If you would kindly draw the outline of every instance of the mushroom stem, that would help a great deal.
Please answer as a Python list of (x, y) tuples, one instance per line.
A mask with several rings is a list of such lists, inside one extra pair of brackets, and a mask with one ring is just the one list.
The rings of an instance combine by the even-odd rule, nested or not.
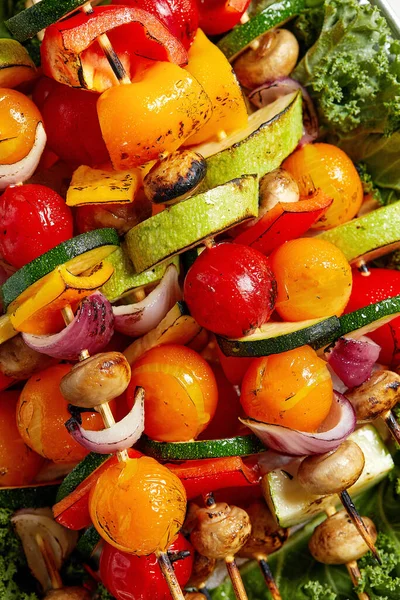
[(256, 557), (265, 581), (273, 599), (274, 600), (282, 600), (282, 598), (269, 566), (266, 555)]
[(35, 538), (41, 554), (47, 569), (52, 587), (54, 590), (61, 589), (63, 585), (59, 572), (55, 563), (53, 553), (47, 542), (40, 534), (36, 534)]
[(166, 581), (171, 594), (173, 600), (184, 600), (184, 596), (169, 558), (167, 552), (157, 552), (157, 560), (163, 575)]
[[(104, 33), (99, 36), (96, 39), (104, 53), (117, 79), (120, 84), (130, 84), (131, 81), (125, 70), (108, 37), (107, 34)], [(88, 15), (94, 12), (90, 2), (89, 2), (81, 7), (81, 11)]]
[(382, 564), (382, 562), (378, 552), (360, 515), (355, 507), (353, 502), (350, 496), (346, 490), (343, 490), (339, 495), (341, 501), (347, 513), (357, 530), (364, 540), (370, 550), (379, 564)]
[(380, 415), (385, 422), (392, 436), (397, 443), (400, 444), (400, 426), (391, 410), (388, 410)]
[(237, 600), (249, 600), (241, 577), (240, 572), (237, 566), (234, 556), (226, 556), (225, 561), (228, 573), (231, 580), (235, 595)]

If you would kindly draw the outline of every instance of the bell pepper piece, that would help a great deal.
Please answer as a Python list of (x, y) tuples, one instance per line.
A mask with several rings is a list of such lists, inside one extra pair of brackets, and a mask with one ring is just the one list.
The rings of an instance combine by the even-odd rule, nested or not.
[[(78, 530), (82, 529), (91, 525), (91, 518), (89, 512), (89, 499), (90, 491), (100, 475), (110, 466), (118, 462), (116, 455), (110, 455), (109, 459), (96, 469), (81, 483), (77, 487), (74, 491), (59, 502), (53, 506), (53, 514), (56, 521), (69, 529)], [(143, 454), (135, 449), (129, 448), (128, 452), (129, 458), (139, 458)]]
[(144, 59), (155, 61), (166, 61), (185, 66), (187, 62), (187, 52), (183, 46), (156, 17), (141, 9), (122, 6), (103, 6), (94, 8), (92, 14), (79, 13), (65, 20), (55, 23), (47, 28), (41, 47), (42, 66), (44, 73), (62, 83), (75, 87), (80, 87), (100, 92), (116, 84), (117, 80), (96, 39), (100, 34), (107, 33), (113, 47), (129, 76), (133, 78), (137, 69), (142, 67)]
[(217, 140), (221, 134), (228, 134), (236, 130), (246, 127), (248, 119), (247, 109), (240, 86), (229, 62), (222, 52), (206, 36), (200, 28), (189, 51), (189, 60), (186, 70), (198, 80), (211, 100), (213, 111), (211, 118), (200, 130), (186, 141), (184, 145), (196, 145), (213, 139)]
[[(180, 464), (166, 464), (168, 468), (181, 479), (186, 491), (188, 499), (192, 499), (198, 496), (218, 489), (243, 487), (257, 485), (260, 478), (256, 463), (250, 461), (247, 465), (240, 457), (230, 457), (226, 458), (186, 461)], [(102, 472), (117, 461), (117, 457), (113, 456), (100, 466), (71, 493), (53, 507), (53, 513), (56, 521), (70, 529), (78, 530), (90, 525), (89, 503), (90, 491)], [(142, 456), (137, 450), (129, 449), (129, 456), (133, 458)]]
[(12, 385), (17, 382), (17, 380), (0, 372), (0, 391), (2, 391), (6, 389)]
[(83, 165), (74, 171), (70, 186), (67, 192), (66, 203), (69, 206), (78, 206), (83, 204), (116, 203), (128, 203), (133, 201), (141, 183), (142, 178), (139, 170), (119, 171), (107, 171), (93, 168)]
[(142, 73), (140, 79), (131, 84), (116, 86), (101, 94), (97, 105), (101, 130), (115, 170), (131, 169), (158, 158), (160, 154), (177, 150), (187, 138), (198, 131), (212, 115), (212, 102), (197, 80), (185, 70), (171, 63), (159, 62)]
[(240, 457), (223, 458), (186, 461), (180, 464), (165, 464), (181, 481), (185, 488), (188, 500), (215, 490), (234, 487), (243, 487), (255, 485), (259, 483), (260, 475), (255, 465), (247, 466)]
[(235, 239), (236, 243), (242, 244), (250, 246), (268, 256), (277, 247), (287, 241), (298, 238), (306, 232), (327, 210), (334, 200), (326, 196), (322, 191), (318, 189), (313, 194), (311, 198), (292, 203), (279, 203), (270, 210), (253, 225), (238, 235)]
[(0, 318), (0, 344), (14, 337), (18, 332), (14, 328), (10, 320), (9, 315), (2, 315)]
[[(108, 261), (104, 261), (92, 268), (88, 275), (78, 276), (72, 275), (65, 266), (61, 265), (28, 289), (24, 294), (24, 300), (20, 301), (20, 296), (9, 306), (8, 311), (11, 323), (17, 331), (39, 334), (52, 333), (59, 328), (60, 322), (59, 312), (67, 305), (76, 304), (86, 296), (102, 286), (111, 276), (114, 270), (112, 265)], [(32, 287), (32, 295), (27, 297), (27, 293)], [(52, 318), (56, 312), (56, 319)]]
[(231, 384), (240, 386), (242, 382), (244, 376), (251, 363), (255, 359), (244, 357), (231, 357), (225, 356), (217, 344), (217, 351), (219, 360), (223, 371), (226, 377)]

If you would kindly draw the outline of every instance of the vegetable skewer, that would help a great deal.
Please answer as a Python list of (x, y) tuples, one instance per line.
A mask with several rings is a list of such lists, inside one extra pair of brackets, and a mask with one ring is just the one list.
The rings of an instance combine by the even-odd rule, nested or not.
[(381, 565), (381, 560), (369, 531), (365, 525), (346, 490), (358, 480), (364, 468), (365, 458), (361, 449), (354, 441), (346, 440), (334, 451), (326, 454), (309, 456), (304, 459), (299, 467), (298, 478), (301, 485), (310, 493), (324, 495), (337, 494), (353, 524), (377, 560)]

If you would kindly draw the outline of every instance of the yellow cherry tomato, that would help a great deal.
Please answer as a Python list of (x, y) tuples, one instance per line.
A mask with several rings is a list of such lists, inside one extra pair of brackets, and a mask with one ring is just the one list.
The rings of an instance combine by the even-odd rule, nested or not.
[(0, 164), (13, 164), (23, 159), (31, 150), (35, 140), (36, 129), (38, 124), (42, 119), (39, 111), (33, 102), (26, 96), (20, 92), (12, 89), (0, 88)]

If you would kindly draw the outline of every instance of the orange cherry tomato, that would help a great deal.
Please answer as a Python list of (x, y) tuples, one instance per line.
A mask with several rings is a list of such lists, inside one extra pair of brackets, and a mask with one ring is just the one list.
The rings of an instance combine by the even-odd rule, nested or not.
[(186, 507), (186, 492), (180, 480), (166, 467), (149, 457), (143, 457), (136, 459), (129, 459), (125, 462), (120, 462), (111, 466), (101, 474), (91, 491), (89, 503), (90, 514), (94, 525), (100, 535), (113, 546), (125, 552), (141, 556), (148, 555), (158, 551), (165, 551), (176, 539), (185, 519)]
[[(68, 404), (62, 395), (59, 388), (62, 377), (68, 373), (72, 367), (68, 364), (60, 364), (48, 368), (32, 376), (26, 383), (21, 393), (17, 408), (17, 423), (20, 434), (26, 444), (39, 454), (55, 462), (72, 462), (82, 460), (89, 452), (85, 449), (70, 436), (64, 424), (71, 417), (67, 409)], [(85, 429), (97, 431), (104, 428), (101, 416), (97, 413), (82, 413), (82, 424)]]
[(25, 95), (15, 90), (2, 88), (0, 92), (0, 164), (13, 164), (23, 159), (31, 151), (35, 138), (37, 125), (42, 119), (39, 111), (35, 104)]
[(0, 486), (21, 486), (26, 485), (32, 482), (36, 476), (44, 462), (43, 458), (26, 445), (21, 437), (16, 424), (15, 416), (19, 393), (19, 391), (11, 391), (1, 392), (0, 397)]
[(276, 278), (278, 289), (278, 294), (275, 309), (284, 320), (291, 321), (298, 321), (342, 314), (350, 297), (352, 286), (352, 274), (350, 266), (343, 253), (335, 246), (329, 242), (315, 238), (302, 238), (284, 243), (270, 257), (271, 266)]
[(360, 178), (351, 160), (342, 150), (335, 146), (323, 143), (308, 144), (297, 150), (284, 161), (283, 168), (290, 172), (299, 185), (300, 193), (303, 198), (312, 193), (315, 188), (320, 188), (329, 197), (334, 199), (332, 205), (312, 229), (328, 229), (349, 221), (359, 212), (363, 199), (363, 190)]
[(142, 386), (145, 391), (145, 433), (151, 438), (167, 442), (187, 441), (196, 437), (204, 430), (212, 418), (216, 410), (218, 395), (217, 385), (212, 370), (205, 360), (194, 351), (184, 346), (172, 345), (165, 345), (154, 348), (149, 351), (133, 365), (131, 381), (127, 391), (128, 404), (132, 407), (136, 386)]
[(331, 377), (326, 362), (319, 358), (314, 350), (307, 345), (287, 352), (254, 360), (243, 379), (241, 391), (241, 403), (247, 415), (252, 418), (268, 423), (282, 425), (290, 428), (308, 432), (316, 431), (329, 413), (333, 398), (333, 390)]

